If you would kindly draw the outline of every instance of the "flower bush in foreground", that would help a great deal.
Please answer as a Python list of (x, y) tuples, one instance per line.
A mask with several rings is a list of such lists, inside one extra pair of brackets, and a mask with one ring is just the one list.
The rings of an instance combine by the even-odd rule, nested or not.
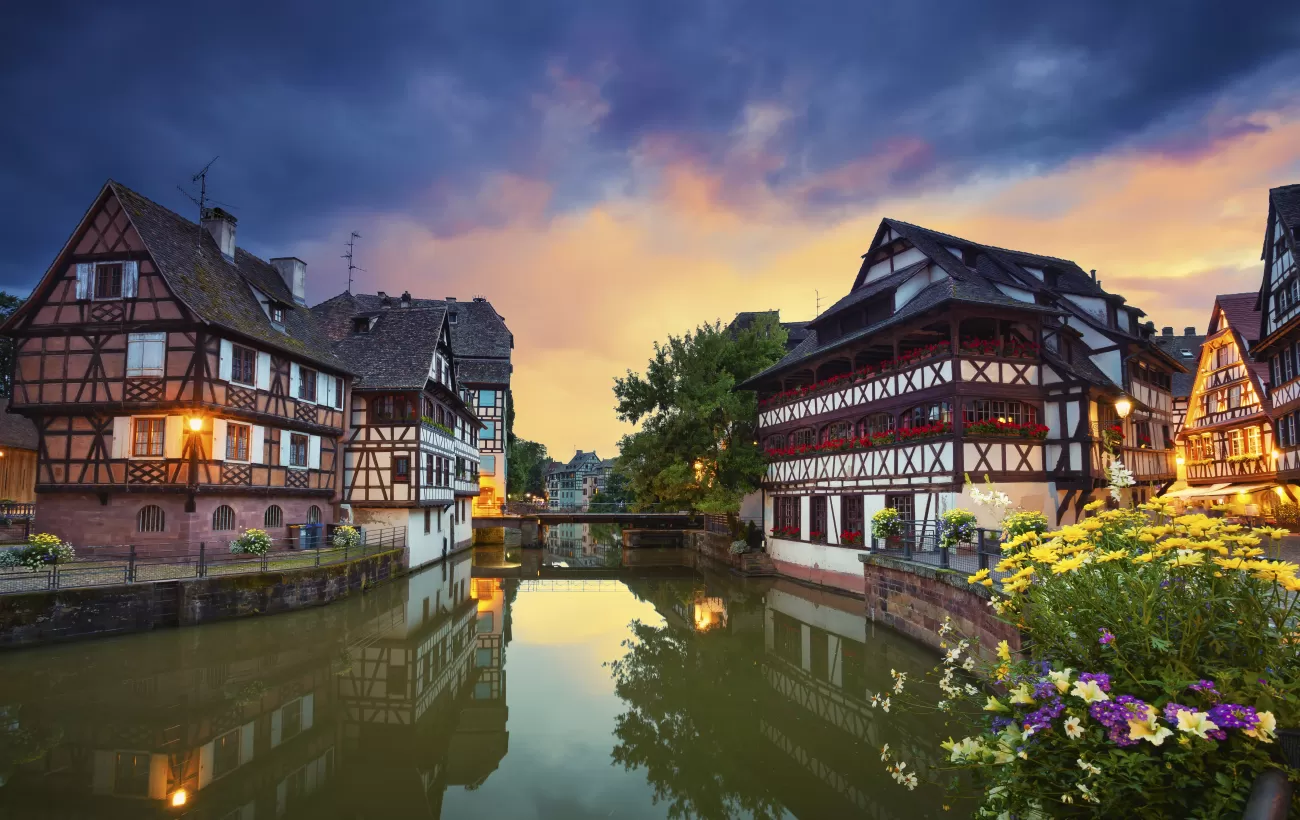
[(353, 549), (360, 545), (361, 540), (359, 532), (357, 528), (350, 526), (340, 526), (334, 530), (331, 539), (331, 543), (334, 548), (345, 549)]
[(230, 543), (230, 552), (236, 554), (248, 554), (261, 556), (267, 554), (272, 548), (272, 540), (268, 533), (262, 529), (250, 528)]
[(878, 511), (872, 516), (871, 523), (872, 535), (876, 538), (882, 539), (902, 536), (904, 529), (904, 524), (896, 508), (887, 507)]
[[(954, 634), (948, 622), (940, 630), (948, 651), (939, 670), (940, 708), (967, 725), (969, 735), (944, 744), (954, 768), (971, 770), (983, 791), (978, 816), (1008, 818), (1075, 816), (1167, 818), (1240, 817), (1256, 776), (1268, 768), (1285, 766), (1274, 742), (1277, 727), (1296, 726), (1300, 713), (1300, 674), (1297, 565), (1263, 559), (1261, 545), (1286, 531), (1248, 528), (1200, 515), (1177, 515), (1160, 499), (1139, 508), (1095, 512), (1102, 502), (1090, 504), (1091, 517), (1049, 533), (1028, 529), (1006, 540), (997, 573), (1008, 573), (990, 603), (1001, 618), (1020, 629), (1024, 647), (1018, 655), (1001, 642), (995, 667), (978, 661), (975, 644)], [(964, 676), (982, 672), (995, 683), (992, 697)], [(969, 577), (969, 582), (991, 585), (992, 575), (985, 570)], [(885, 754), (892, 775), (905, 770), (904, 762)]]
[(21, 567), (34, 572), (73, 560), (75, 553), (73, 546), (53, 534), (41, 533), (30, 537), (27, 544), (0, 552), (0, 569), (17, 568)]

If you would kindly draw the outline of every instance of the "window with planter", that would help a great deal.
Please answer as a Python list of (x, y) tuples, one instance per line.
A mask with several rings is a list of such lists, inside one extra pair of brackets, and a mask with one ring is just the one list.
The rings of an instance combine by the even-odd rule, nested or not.
[(790, 446), (807, 446), (815, 443), (815, 434), (812, 428), (807, 428), (798, 430), (790, 434)]
[(852, 426), (850, 422), (846, 421), (841, 421), (828, 424), (822, 428), (820, 439), (821, 443), (837, 440), (846, 439), (852, 437)]
[(859, 544), (863, 543), (864, 524), (864, 497), (856, 494), (841, 496), (841, 542), (846, 544), (855, 543)]
[(1033, 405), (1014, 400), (986, 399), (975, 399), (967, 402), (963, 415), (963, 421), (967, 424), (989, 421), (997, 421), (1020, 425), (1038, 423), (1038, 409)]
[(798, 539), (801, 531), (800, 510), (800, 498), (796, 496), (778, 496), (773, 499), (775, 526), (772, 534), (778, 537)]
[(827, 540), (828, 534), (827, 498), (823, 496), (811, 496), (810, 501), (810, 540), (817, 542)]
[(886, 496), (885, 506), (894, 509), (898, 512), (900, 519), (910, 522), (915, 520), (915, 515), (914, 500), (912, 494), (895, 494)]
[(895, 430), (895, 421), (893, 415), (888, 413), (875, 413), (862, 420), (859, 424), (859, 434), (865, 436), (872, 436), (890, 433)]

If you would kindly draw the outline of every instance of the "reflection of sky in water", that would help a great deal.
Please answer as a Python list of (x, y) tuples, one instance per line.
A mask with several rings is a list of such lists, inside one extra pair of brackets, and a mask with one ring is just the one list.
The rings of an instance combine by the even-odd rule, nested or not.
[(641, 772), (628, 772), (610, 763), (615, 718), (626, 708), (614, 693), (606, 663), (623, 655), (628, 623), (634, 619), (661, 625), (663, 620), (649, 603), (639, 601), (622, 585), (595, 592), (520, 591), (512, 609), (513, 637), (506, 654), (510, 748), (499, 769), (475, 792), (451, 787), (444, 798), (444, 817), (586, 818), (602, 817), (663, 818), (663, 807), (652, 805), (652, 791)]
[[(158, 818), (163, 801), (184, 786), (196, 820), (431, 818), (663, 818), (674, 800), (715, 816), (750, 817), (745, 801), (770, 811), (764, 817), (942, 818), (937, 795), (907, 794), (888, 781), (878, 760), (881, 742), (931, 755), (948, 730), (896, 708), (888, 717), (864, 705), (870, 693), (888, 686), (891, 666), (918, 678), (934, 659), (907, 640), (869, 625), (860, 601), (781, 580), (751, 580), (691, 568), (693, 554), (672, 550), (630, 550), (622, 554), (636, 569), (601, 569), (597, 580), (566, 568), (559, 579), (521, 580), (547, 573), (540, 550), (485, 548), (326, 607), (296, 613), (0, 654), (0, 816), (46, 820), (89, 817)], [(620, 676), (606, 664), (624, 657), (639, 660)], [(635, 651), (624, 646), (637, 620), (644, 624)], [(848, 709), (828, 723), (826, 706)], [(135, 769), (114, 757), (139, 754)], [(221, 752), (219, 740), (244, 731)], [(177, 753), (174, 775), (164, 764)]]

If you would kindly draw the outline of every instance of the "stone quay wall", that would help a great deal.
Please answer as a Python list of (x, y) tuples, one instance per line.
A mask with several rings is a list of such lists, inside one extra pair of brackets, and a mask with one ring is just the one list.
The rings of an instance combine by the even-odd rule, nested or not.
[(183, 626), (190, 626), (237, 618), (286, 612), (326, 604), (406, 573), (407, 554), (402, 548), (343, 563), (299, 570), (22, 593), (0, 596), (0, 650)]
[(965, 579), (969, 573), (936, 567), (875, 554), (860, 555), (862, 562), (868, 613), (873, 622), (885, 625), (939, 651), (942, 639), (937, 632), (947, 616), (954, 628), (962, 637), (979, 638), (979, 655), (986, 660), (994, 660), (997, 643), (1005, 639), (1013, 650), (1020, 649), (1021, 637), (1016, 628), (1000, 620), (988, 603), (992, 593), (987, 587), (967, 583)]

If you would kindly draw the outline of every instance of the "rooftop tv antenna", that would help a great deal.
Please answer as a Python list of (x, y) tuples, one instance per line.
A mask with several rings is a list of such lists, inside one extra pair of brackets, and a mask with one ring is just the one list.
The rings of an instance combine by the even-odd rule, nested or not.
[(177, 186), (182, 193), (199, 207), (199, 220), (200, 226), (205, 216), (207, 199), (206, 194), (206, 177), (211, 167), (219, 157), (219, 155), (212, 158), (200, 171), (192, 176), (191, 183), (199, 183), (200, 187), (199, 197), (197, 199), (190, 193), (183, 188)]
[(818, 289), (815, 289), (816, 301), (815, 315), (820, 315), (820, 294)]
[(347, 246), (347, 252), (340, 257), (348, 260), (348, 273), (347, 292), (351, 293), (353, 278), (353, 271), (356, 270), (366, 273), (365, 269), (362, 269), (355, 265), (353, 261), (355, 239), (362, 237), (358, 232), (352, 231)]

